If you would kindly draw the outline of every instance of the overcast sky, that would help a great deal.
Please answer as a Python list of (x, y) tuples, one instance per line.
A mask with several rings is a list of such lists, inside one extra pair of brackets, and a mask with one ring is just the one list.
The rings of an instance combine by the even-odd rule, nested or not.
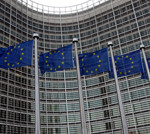
[(83, 3), (89, 0), (31, 0), (40, 4), (41, 4), (49, 6), (60, 7), (61, 7), (71, 6)]

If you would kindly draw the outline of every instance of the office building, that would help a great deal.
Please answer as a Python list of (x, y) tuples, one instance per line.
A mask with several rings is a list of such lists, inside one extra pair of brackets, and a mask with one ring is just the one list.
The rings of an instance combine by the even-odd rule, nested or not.
[[(78, 47), (78, 53), (94, 52), (95, 51), (107, 47), (107, 42), (112, 41), (113, 43), (113, 49), (114, 55), (118, 55), (128, 53), (140, 49), (140, 45), (144, 44), (146, 48), (145, 50), (147, 58), (150, 57), (150, 0), (90, 0), (81, 4), (63, 8), (53, 7), (36, 3), (31, 0), (0, 0), (0, 47), (6, 47), (17, 44), (21, 42), (33, 39), (33, 33), (39, 33), (38, 46), (38, 55), (71, 44), (74, 37), (79, 38)], [(50, 73), (47, 72), (43, 75), (39, 72), (40, 105), (41, 127), (41, 134), (81, 134), (81, 126), (79, 100), (76, 67), (72, 69)], [(0, 69), (0, 134), (34, 134), (35, 130), (35, 102), (34, 63), (33, 59), (33, 66), (28, 66), (19, 68), (7, 69)], [(86, 123), (88, 134), (123, 134), (116, 89), (114, 78), (109, 79), (109, 75), (106, 71), (105, 73), (87, 76), (82, 76), (82, 86), (86, 119)], [(129, 134), (150, 134), (150, 85), (149, 81), (145, 79), (141, 79), (141, 74), (136, 74), (125, 77), (118, 78), (127, 123), (129, 132)]]

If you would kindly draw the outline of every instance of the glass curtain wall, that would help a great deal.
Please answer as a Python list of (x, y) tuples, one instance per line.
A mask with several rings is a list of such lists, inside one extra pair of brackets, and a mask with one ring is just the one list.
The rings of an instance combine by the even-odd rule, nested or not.
[[(95, 51), (107, 47), (107, 42), (112, 41), (114, 45), (113, 48), (114, 55), (118, 55), (128, 53), (139, 49), (141, 44), (145, 44), (147, 58), (150, 57), (150, 0), (90, 0), (84, 3), (75, 6), (60, 8), (41, 5), (30, 0), (0, 0), (0, 47), (7, 47), (10, 45), (14, 45), (24, 41), (31, 40), (34, 32), (39, 33), (38, 48), (38, 55), (71, 44), (74, 37), (79, 38), (78, 49), (78, 53), (94, 52)], [(57, 72), (41, 74), (39, 69), (40, 106), (41, 118), (41, 134), (81, 134), (81, 126), (79, 100), (78, 91), (77, 76), (75, 67), (75, 68)], [(33, 58), (33, 66), (9, 69), (0, 69), (0, 134), (33, 134), (35, 130), (35, 104), (34, 89), (35, 85), (34, 80), (34, 55)], [(123, 134), (116, 89), (114, 79), (110, 79), (108, 72), (99, 74), (87, 76), (82, 76), (82, 84), (87, 130), (89, 134)], [(150, 84), (147, 80), (141, 79), (141, 73), (129, 76), (119, 78), (119, 84), (128, 127), (130, 134), (146, 134), (150, 133)]]

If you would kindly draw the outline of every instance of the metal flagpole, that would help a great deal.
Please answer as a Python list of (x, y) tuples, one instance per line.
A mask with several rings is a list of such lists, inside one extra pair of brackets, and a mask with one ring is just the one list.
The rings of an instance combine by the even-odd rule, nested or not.
[(117, 72), (116, 71), (114, 59), (112, 49), (112, 44), (113, 46), (112, 42), (108, 42), (108, 47), (110, 48), (110, 52), (112, 61), (113, 68), (115, 81), (117, 92), (119, 104), (120, 111), (122, 123), (123, 130), (124, 134), (128, 134), (128, 129), (125, 117), (124, 108), (123, 110), (123, 105), (121, 97), (121, 93), (119, 88), (119, 84), (117, 76)]
[(35, 44), (35, 119), (36, 117), (35, 122), (35, 134), (40, 134), (40, 106), (39, 101), (40, 103), (39, 98), (39, 88), (38, 73), (38, 61), (37, 46), (37, 40), (39, 37), (40, 36), (36, 33), (34, 33), (33, 36)]
[(79, 62), (77, 48), (78, 39), (77, 38), (73, 38), (73, 42), (75, 47), (76, 63), (78, 81), (79, 95), (80, 109), (81, 124), (82, 130), (82, 134), (87, 134), (86, 123), (85, 115), (84, 104), (83, 95), (81, 81), (80, 71), (79, 66)]
[(143, 56), (145, 65), (146, 67), (146, 69), (149, 81), (150, 83), (150, 74), (148, 64), (146, 58), (145, 51), (144, 50), (145, 46), (142, 44), (141, 43), (140, 48), (142, 51)]

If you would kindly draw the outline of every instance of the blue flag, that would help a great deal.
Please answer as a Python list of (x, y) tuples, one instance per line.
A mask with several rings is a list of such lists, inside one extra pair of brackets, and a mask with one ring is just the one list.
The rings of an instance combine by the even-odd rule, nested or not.
[(14, 68), (23, 66), (27, 66), (32, 65), (32, 52), (33, 44), (33, 40), (29, 40), (31, 41), (23, 42), (14, 46), (10, 46), (7, 48), (0, 48), (0, 68), (4, 68), (5, 69), (10, 68)]
[[(145, 64), (144, 60), (141, 61), (143, 62), (142, 66), (143, 64), (142, 69), (143, 70), (142, 73), (141, 78), (144, 79), (148, 79), (148, 77)], [(150, 58), (147, 58), (147, 61), (149, 69), (150, 69)]]
[(105, 72), (110, 71), (109, 64), (108, 49), (109, 48), (103, 48), (105, 49), (101, 49), (101, 50), (90, 53), (79, 54), (79, 59), (80, 71), (81, 75), (89, 75)]
[[(142, 71), (142, 62), (140, 52), (140, 50), (138, 50), (127, 54), (116, 56), (114, 58), (116, 69), (118, 78), (119, 77), (125, 76), (129, 75), (132, 75), (137, 73), (141, 73)], [(114, 77), (113, 71), (112, 62), (110, 62), (111, 64), (110, 63), (111, 71), (109, 73), (109, 77), (112, 78)]]
[(65, 47), (60, 48), (54, 51), (51, 51), (40, 55), (39, 62), (40, 69), (42, 74), (44, 74), (46, 72), (52, 72), (59, 71), (70, 68), (73, 68), (73, 64), (72, 51), (72, 45), (72, 44)]

